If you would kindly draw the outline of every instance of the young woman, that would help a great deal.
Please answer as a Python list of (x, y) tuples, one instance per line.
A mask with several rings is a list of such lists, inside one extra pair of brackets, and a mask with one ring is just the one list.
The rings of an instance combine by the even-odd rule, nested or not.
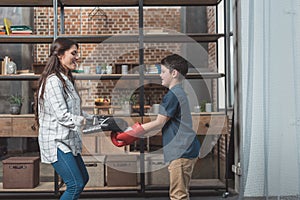
[(51, 46), (49, 58), (44, 70), (39, 80), (38, 89), (38, 93), (36, 97), (36, 102), (35, 117), (36, 121), (39, 126), (39, 142), (41, 162), (51, 164), (63, 180), (67, 187), (60, 200), (77, 200), (80, 194), (83, 190), (89, 178), (88, 173), (81, 156), (82, 145), (81, 134), (81, 126), (84, 124), (85, 118), (91, 117), (81, 112), (81, 100), (74, 86), (74, 80), (71, 71), (75, 69), (79, 58), (78, 53), (78, 44), (71, 40), (63, 38), (57, 38)]

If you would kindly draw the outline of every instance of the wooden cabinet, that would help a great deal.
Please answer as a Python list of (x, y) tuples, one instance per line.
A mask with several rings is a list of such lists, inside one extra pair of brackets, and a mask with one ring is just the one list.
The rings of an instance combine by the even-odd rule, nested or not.
[(25, 118), (19, 117), (13, 117), (12, 120), (12, 133), (13, 137), (37, 137), (38, 135), (38, 130), (36, 129), (34, 125), (35, 123), (34, 117), (29, 117)]
[(3, 137), (8, 137), (12, 135), (12, 118), (0, 118), (0, 128), (1, 126), (0, 132), (0, 136)]
[(0, 133), (0, 137), (37, 137), (38, 133), (37, 128), (36, 130), (34, 126), (35, 122), (34, 117), (33, 115), (0, 115), (0, 126), (1, 128)]
[[(193, 129), (197, 134), (198, 135), (223, 135), (228, 134), (228, 118), (225, 114), (215, 113), (203, 113), (199, 115), (192, 115), (193, 125)], [(154, 116), (149, 116), (143, 117), (143, 121), (144, 123), (149, 122), (155, 119), (157, 117), (153, 115)], [(157, 135), (161, 135), (161, 131), (156, 131), (157, 132), (152, 134)]]
[(202, 116), (193, 116), (193, 128), (199, 136), (200, 135), (218, 135), (223, 134), (221, 135), (228, 134), (228, 118), (225, 114), (221, 114), (217, 113), (219, 114), (205, 114)]

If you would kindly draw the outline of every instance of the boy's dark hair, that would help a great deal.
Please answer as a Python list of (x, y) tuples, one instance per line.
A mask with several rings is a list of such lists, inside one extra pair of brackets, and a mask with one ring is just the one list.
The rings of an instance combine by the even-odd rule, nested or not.
[(175, 69), (176, 70), (181, 74), (180, 78), (181, 80), (184, 76), (185, 78), (188, 71), (188, 61), (179, 55), (177, 54), (173, 54), (166, 57), (161, 60), (161, 64), (163, 65), (170, 70), (170, 72)]

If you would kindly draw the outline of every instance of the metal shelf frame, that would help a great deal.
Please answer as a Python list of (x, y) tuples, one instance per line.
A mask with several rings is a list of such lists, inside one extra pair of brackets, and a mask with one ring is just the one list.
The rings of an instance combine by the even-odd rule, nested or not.
[[(224, 38), (225, 54), (225, 74), (221, 73), (204, 73), (196, 74), (194, 73), (188, 74), (188, 79), (217, 79), (225, 77), (226, 81), (225, 88), (225, 113), (227, 116), (227, 76), (225, 75), (228, 71), (230, 53), (228, 47), (230, 34), (227, 28), (228, 24), (226, 19), (228, 4), (226, 0), (118, 0), (113, 1), (109, 0), (88, 0), (90, 1), (82, 0), (16, 0), (12, 1), (6, 0), (0, 0), (1, 7), (53, 7), (54, 13), (54, 20), (53, 35), (27, 35), (17, 36), (13, 35), (5, 36), (0, 36), (0, 43), (30, 43), (34, 44), (41, 43), (52, 43), (57, 37), (64, 37), (72, 39), (80, 43), (138, 43), (139, 47), (139, 63), (140, 69), (138, 74), (121, 75), (117, 74), (113, 75), (92, 75), (78, 74), (74, 75), (75, 80), (99, 80), (138, 79), (141, 85), (148, 79), (156, 79), (160, 76), (151, 74), (144, 74), (143, 70), (144, 62), (144, 43), (169, 43), (173, 42), (178, 43), (201, 42), (209, 43), (210, 42), (217, 43), (220, 38)], [(144, 26), (143, 22), (144, 18), (143, 9), (146, 6), (217, 6), (222, 1), (224, 2), (224, 34), (214, 33), (216, 34), (208, 34), (204, 33), (198, 34), (148, 34), (143, 31)], [(67, 7), (81, 7), (101, 6), (118, 7), (116, 6), (124, 7), (137, 6), (139, 14), (139, 33), (135, 35), (68, 35), (64, 34), (64, 8)], [(38, 80), (39, 75), (1, 75), (0, 81), (31, 81)], [(228, 193), (227, 160), (227, 150), (228, 136), (225, 134), (225, 160), (226, 164), (225, 187), (220, 189), (225, 189), (225, 192)], [(145, 173), (140, 173), (140, 188), (136, 190), (140, 193), (145, 195), (147, 188), (145, 185)], [(142, 85), (140, 89), (140, 116), (144, 116), (144, 89)], [(141, 171), (144, 171), (144, 140), (141, 138), (140, 161), (140, 165)], [(57, 176), (55, 174), (55, 182), (54, 189), (56, 196), (59, 192), (59, 184)], [(58, 7), (60, 7), (60, 20), (61, 24), (60, 29), (62, 34), (58, 35)]]

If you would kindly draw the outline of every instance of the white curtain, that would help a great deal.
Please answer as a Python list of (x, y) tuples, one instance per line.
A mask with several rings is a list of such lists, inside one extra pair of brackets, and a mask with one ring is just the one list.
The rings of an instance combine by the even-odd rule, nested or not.
[(241, 12), (240, 21), (240, 53), (242, 74), (240, 78), (242, 86), (242, 110), (243, 114), (242, 119), (242, 168), (243, 172), (240, 193), (242, 197), (276, 197), (277, 200), (287, 196), (300, 200), (300, 102), (300, 0), (239, 0)]

